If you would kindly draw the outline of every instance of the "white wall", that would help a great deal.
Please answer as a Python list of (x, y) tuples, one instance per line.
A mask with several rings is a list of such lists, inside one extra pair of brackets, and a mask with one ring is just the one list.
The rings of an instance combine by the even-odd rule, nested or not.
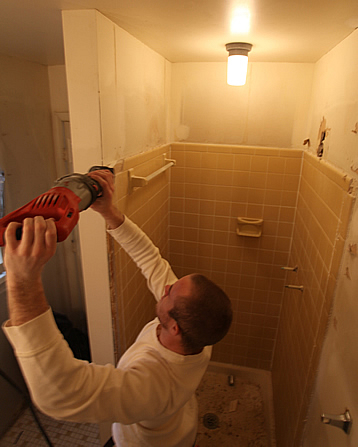
[[(85, 172), (90, 166), (100, 164), (107, 165), (131, 155), (145, 151), (167, 142), (169, 120), (168, 104), (166, 95), (169, 89), (170, 64), (164, 59), (114, 24), (108, 19), (95, 10), (85, 11), (63, 11), (63, 26), (71, 128), (72, 152), (75, 172)], [(102, 364), (114, 361), (112, 319), (109, 294), (110, 290), (105, 227), (103, 220), (99, 215), (89, 210), (81, 216), (79, 226), (82, 264), (85, 288), (85, 295), (92, 357), (95, 362)], [(103, 442), (108, 434), (105, 427), (101, 427), (101, 436)]]
[[(64, 26), (66, 49), (66, 59), (67, 77), (69, 68), (74, 79), (68, 79), (69, 85), (70, 103), (75, 101), (82, 112), (82, 117), (76, 114), (70, 104), (71, 124), (73, 131), (74, 158), (79, 152), (88, 154), (98, 152), (106, 164), (167, 143), (169, 136), (169, 93), (171, 64), (162, 57), (120, 28), (96, 10), (64, 12)], [(71, 22), (89, 21), (88, 28), (85, 27), (87, 41), (80, 41), (81, 36), (74, 28), (70, 40), (68, 25), (71, 16)], [(88, 135), (87, 141), (77, 137), (79, 123), (85, 124), (85, 129)], [(90, 124), (95, 115), (100, 127), (94, 129)], [(98, 91), (96, 87), (100, 87), (100, 101), (98, 101)], [(78, 67), (77, 75), (71, 67)]]
[[(119, 129), (120, 151), (116, 158), (123, 158), (166, 144), (169, 140), (169, 92), (171, 68), (171, 64), (161, 56), (150, 49), (126, 32), (116, 26), (115, 31), (116, 58), (115, 63), (116, 69), (115, 78), (117, 87), (116, 96), (118, 111), (118, 121), (114, 123)], [(105, 122), (109, 117), (103, 116)]]
[[(57, 255), (61, 260), (61, 269), (58, 270), (58, 276), (65, 293), (61, 301), (63, 311), (69, 318), (75, 327), (87, 333), (87, 323), (83, 287), (83, 283), (79, 244), (78, 229), (76, 226), (70, 236), (64, 241), (57, 246)], [(73, 172), (71, 153), (68, 96), (67, 89), (66, 69), (64, 65), (47, 66), (48, 72), (54, 145), (55, 160), (56, 164), (56, 179)]]
[(352, 34), (317, 62), (315, 66), (307, 136), (311, 141), (311, 150), (315, 151), (317, 147), (318, 133), (321, 121), (325, 118), (328, 131), (324, 146), (323, 158), (331, 162), (351, 174), (351, 166), (358, 168), (358, 127), (358, 89), (357, 75), (358, 67), (357, 49), (358, 45), (358, 30), (355, 30)]
[[(63, 11), (63, 21), (71, 130), (73, 159), (75, 172), (85, 172), (91, 165), (102, 164), (107, 165), (131, 155), (145, 151), (167, 142), (169, 112), (166, 97), (170, 73), (170, 64), (163, 58), (138, 41), (95, 10), (86, 11)], [(80, 231), (82, 262), (92, 352), (94, 361), (102, 364), (113, 360), (112, 334), (105, 227), (101, 217), (89, 210), (81, 215), (79, 226)]]
[[(55, 174), (52, 141), (52, 136), (48, 79), (46, 67), (38, 64), (24, 61), (11, 57), (0, 55), (0, 166), (5, 172), (5, 207), (7, 213), (25, 204), (48, 189), (52, 184)], [(17, 410), (21, 400), (18, 392), (13, 390), (0, 376), (0, 432), (6, 428)], [(0, 331), (0, 368), (17, 383), (24, 388), (24, 382), (11, 348), (2, 331)], [(57, 277), (58, 263), (55, 257), (47, 267), (44, 275), (46, 293), (52, 306), (60, 302), (62, 289)], [(4, 283), (0, 287), (0, 323), (7, 319), (7, 313)]]
[[(5, 172), (5, 213), (12, 211), (25, 204), (50, 188), (56, 178), (53, 148), (49, 87), (47, 68), (39, 64), (33, 63), (2, 55), (0, 60), (0, 164)], [(59, 266), (57, 257), (54, 257), (46, 267), (44, 278), (45, 289), (51, 305), (55, 306), (55, 310), (61, 311), (61, 297), (63, 290), (56, 274)]]
[(48, 71), (50, 94), (51, 108), (52, 112), (69, 112), (68, 97), (67, 88), (66, 69), (64, 65), (57, 65), (55, 66), (48, 66)]
[[(109, 163), (104, 155), (105, 149), (102, 145), (101, 112), (101, 106), (98, 92), (100, 91), (98, 54), (97, 15), (96, 11), (64, 11), (63, 16), (63, 23), (66, 59), (66, 72), (68, 87), (73, 163), (75, 172), (86, 172), (91, 166)], [(89, 335), (93, 361), (102, 364), (114, 362), (111, 316), (110, 312), (109, 283), (108, 266), (106, 249), (105, 226), (100, 216), (89, 210), (80, 215), (79, 226), (82, 264)], [(109, 26), (109, 49), (113, 45)], [(107, 145), (111, 145), (112, 141), (106, 140)]]
[(306, 135), (306, 122), (310, 96), (314, 64), (276, 63), (249, 63), (247, 81), (244, 87), (234, 87), (226, 84), (226, 63), (177, 63), (172, 65), (172, 139), (176, 141), (186, 141), (202, 143), (236, 144), (279, 147), (301, 148)]
[[(341, 267), (341, 274), (336, 287), (336, 293), (330, 325), (323, 349), (316, 386), (311, 406), (304, 438), (304, 447), (352, 447), (358, 445), (358, 382), (357, 378), (358, 364), (358, 256), (349, 252), (349, 246), (358, 244), (358, 205), (356, 202)], [(330, 129), (324, 152), (323, 157), (352, 175), (357, 186), (358, 175), (350, 169), (352, 164), (356, 163), (358, 155), (358, 134), (352, 132), (358, 120), (358, 29), (326, 55), (316, 64), (310, 118), (312, 139), (316, 139), (321, 119), (324, 116)], [(320, 415), (324, 413), (339, 414), (344, 412), (348, 407), (353, 418), (353, 428), (349, 436), (339, 429), (320, 423)]]
[[(1, 135), (0, 146), (0, 162), (4, 167), (7, 176), (6, 203), (6, 213), (21, 206), (46, 190), (51, 186), (55, 176), (53, 153), (49, 89), (46, 67), (7, 56), (1, 56), (0, 85), (0, 97), (1, 101), (0, 116)], [(32, 178), (38, 179), (35, 183)]]

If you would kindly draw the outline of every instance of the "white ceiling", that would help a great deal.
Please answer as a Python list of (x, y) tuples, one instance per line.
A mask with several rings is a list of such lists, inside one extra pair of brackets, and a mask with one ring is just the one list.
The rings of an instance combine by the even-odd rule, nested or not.
[[(239, 41), (253, 43), (253, 48), (250, 54), (250, 60), (255, 61), (288, 62), (315, 62), (358, 27), (358, 0), (0, 0), (0, 53), (16, 56), (47, 65), (64, 64), (61, 17), (61, 9), (97, 9), (135, 37), (172, 62), (201, 62), (224, 61), (227, 55), (225, 43)], [(233, 34), (230, 30), (230, 24), (235, 8), (244, 3), (249, 6), (251, 13), (251, 28), (248, 34)]]

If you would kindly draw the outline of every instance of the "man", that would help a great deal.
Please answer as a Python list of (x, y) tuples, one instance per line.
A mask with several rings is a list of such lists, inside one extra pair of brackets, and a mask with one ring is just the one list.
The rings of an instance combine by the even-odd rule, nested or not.
[(145, 326), (134, 343), (121, 358), (116, 369), (112, 365), (100, 366), (75, 359), (56, 326), (42, 287), (41, 274), (43, 267), (54, 254), (56, 247), (56, 228), (52, 220), (44, 220), (41, 216), (24, 220), (22, 241), (17, 241), (15, 235), (18, 224), (11, 222), (6, 231), (5, 265), (7, 270), (7, 281), (9, 320), (4, 326), (4, 330), (13, 346), (35, 404), (45, 413), (55, 418), (83, 422), (113, 421), (112, 433), (116, 446), (192, 447), (195, 441), (197, 420), (197, 408), (195, 393), (209, 362), (212, 345), (224, 337), (231, 325), (232, 313), (230, 301), (222, 290), (203, 276), (196, 274), (177, 279), (166, 260), (161, 257), (159, 251), (138, 227), (113, 206), (112, 199), (114, 187), (112, 174), (108, 171), (96, 171), (89, 174), (100, 183), (103, 189), (103, 196), (92, 205), (93, 209), (101, 214), (107, 223), (108, 231), (121, 245), (138, 265), (146, 279), (149, 288), (157, 300), (156, 311), (158, 317)]

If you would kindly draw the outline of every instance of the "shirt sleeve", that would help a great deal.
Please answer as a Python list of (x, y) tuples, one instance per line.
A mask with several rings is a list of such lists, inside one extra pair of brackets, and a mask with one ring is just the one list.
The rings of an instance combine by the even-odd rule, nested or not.
[(159, 250), (142, 230), (126, 216), (124, 223), (114, 230), (107, 230), (110, 235), (118, 242), (129, 255), (140, 269), (147, 281), (147, 285), (149, 289), (154, 295), (157, 301), (163, 296), (164, 286), (175, 283), (177, 279), (168, 262), (161, 255)]
[(31, 321), (19, 326), (10, 326), (6, 322), (2, 328), (13, 347), (36, 406), (44, 413), (54, 418), (78, 422), (119, 422), (123, 424), (129, 424), (158, 417), (166, 410), (171, 392), (166, 369), (160, 367), (160, 359), (155, 357), (155, 353), (144, 352), (140, 360), (127, 369), (117, 369), (112, 365), (101, 366), (73, 358), (72, 352), (57, 327), (51, 309)]

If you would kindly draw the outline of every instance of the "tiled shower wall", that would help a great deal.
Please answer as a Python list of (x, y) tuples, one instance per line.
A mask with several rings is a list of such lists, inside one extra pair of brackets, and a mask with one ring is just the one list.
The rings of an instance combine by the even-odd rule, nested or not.
[[(214, 347), (213, 360), (233, 364), (270, 370), (277, 332), (284, 288), (284, 272), (281, 267), (287, 265), (291, 242), (301, 168), (302, 150), (269, 149), (250, 147), (189, 144), (172, 144), (171, 157), (177, 160), (177, 164), (171, 172), (170, 227), (170, 243), (169, 258), (176, 274), (180, 276), (195, 272), (203, 273), (222, 287), (232, 300), (234, 311), (233, 325), (224, 340)], [(236, 232), (237, 226), (237, 217), (263, 218), (263, 235), (259, 238), (238, 236)]]
[[(146, 152), (126, 159), (123, 163), (116, 166), (116, 193), (115, 197), (117, 207), (142, 228), (160, 250), (164, 257), (168, 258), (169, 220), (169, 171), (164, 173), (149, 182), (145, 187), (137, 188), (130, 190), (128, 173), (131, 168), (134, 175), (146, 177), (164, 165), (165, 154), (171, 150), (169, 146)], [(115, 356), (117, 361), (120, 356), (134, 341), (142, 327), (155, 316), (155, 300), (147, 288), (146, 283), (139, 270), (122, 248), (109, 237), (108, 238), (111, 274), (112, 315), (114, 331)]]
[[(205, 274), (224, 288), (232, 300), (234, 308), (234, 321), (229, 333), (214, 349), (213, 360), (221, 362), (272, 370), (277, 438), (278, 446), (298, 447), (310, 398), (333, 297), (353, 201), (350, 188), (351, 178), (309, 153), (295, 150), (176, 143), (129, 158), (116, 167), (116, 204), (145, 231), (160, 249), (163, 256), (169, 259), (178, 277), (195, 271)], [(154, 301), (138, 269), (118, 245), (109, 237), (109, 253), (111, 260), (112, 307), (117, 357), (133, 342), (143, 325), (154, 316)], [(177, 161), (176, 165), (150, 182), (147, 186), (129, 191), (128, 170), (133, 168), (134, 175), (147, 176), (164, 164), (164, 153)], [(263, 218), (263, 235), (259, 238), (237, 236), (237, 217)], [(285, 289), (286, 284), (305, 286), (303, 291)], [(299, 267), (297, 272), (285, 272), (281, 266)]]
[(350, 189), (351, 179), (347, 175), (309, 153), (304, 153), (302, 176), (300, 185), (290, 261), (290, 266), (298, 266), (298, 271), (287, 273), (287, 284), (304, 285), (304, 291), (287, 290), (284, 296), (272, 372), (276, 427), (277, 446), (299, 447), (303, 428), (313, 387), (334, 293), (345, 241), (353, 200)]
[[(228, 336), (214, 348), (213, 360), (270, 370), (275, 343), (283, 294), (284, 274), (281, 267), (287, 264), (291, 241), (301, 167), (302, 151), (294, 150), (191, 144), (174, 144), (128, 158), (116, 168), (116, 195), (117, 205), (150, 236), (165, 257), (169, 259), (177, 276), (195, 272), (203, 273), (223, 287), (232, 300), (234, 309), (234, 321)], [(112, 308), (117, 358), (134, 340), (140, 329), (154, 314), (154, 302), (137, 268), (120, 247), (109, 238), (112, 272)], [(176, 166), (153, 180), (145, 187), (129, 191), (128, 170), (134, 168), (134, 174), (146, 176), (164, 164), (163, 157), (164, 152), (177, 161)], [(237, 217), (263, 218), (263, 235), (259, 238), (237, 236)], [(171, 179), (169, 197), (169, 175)]]

